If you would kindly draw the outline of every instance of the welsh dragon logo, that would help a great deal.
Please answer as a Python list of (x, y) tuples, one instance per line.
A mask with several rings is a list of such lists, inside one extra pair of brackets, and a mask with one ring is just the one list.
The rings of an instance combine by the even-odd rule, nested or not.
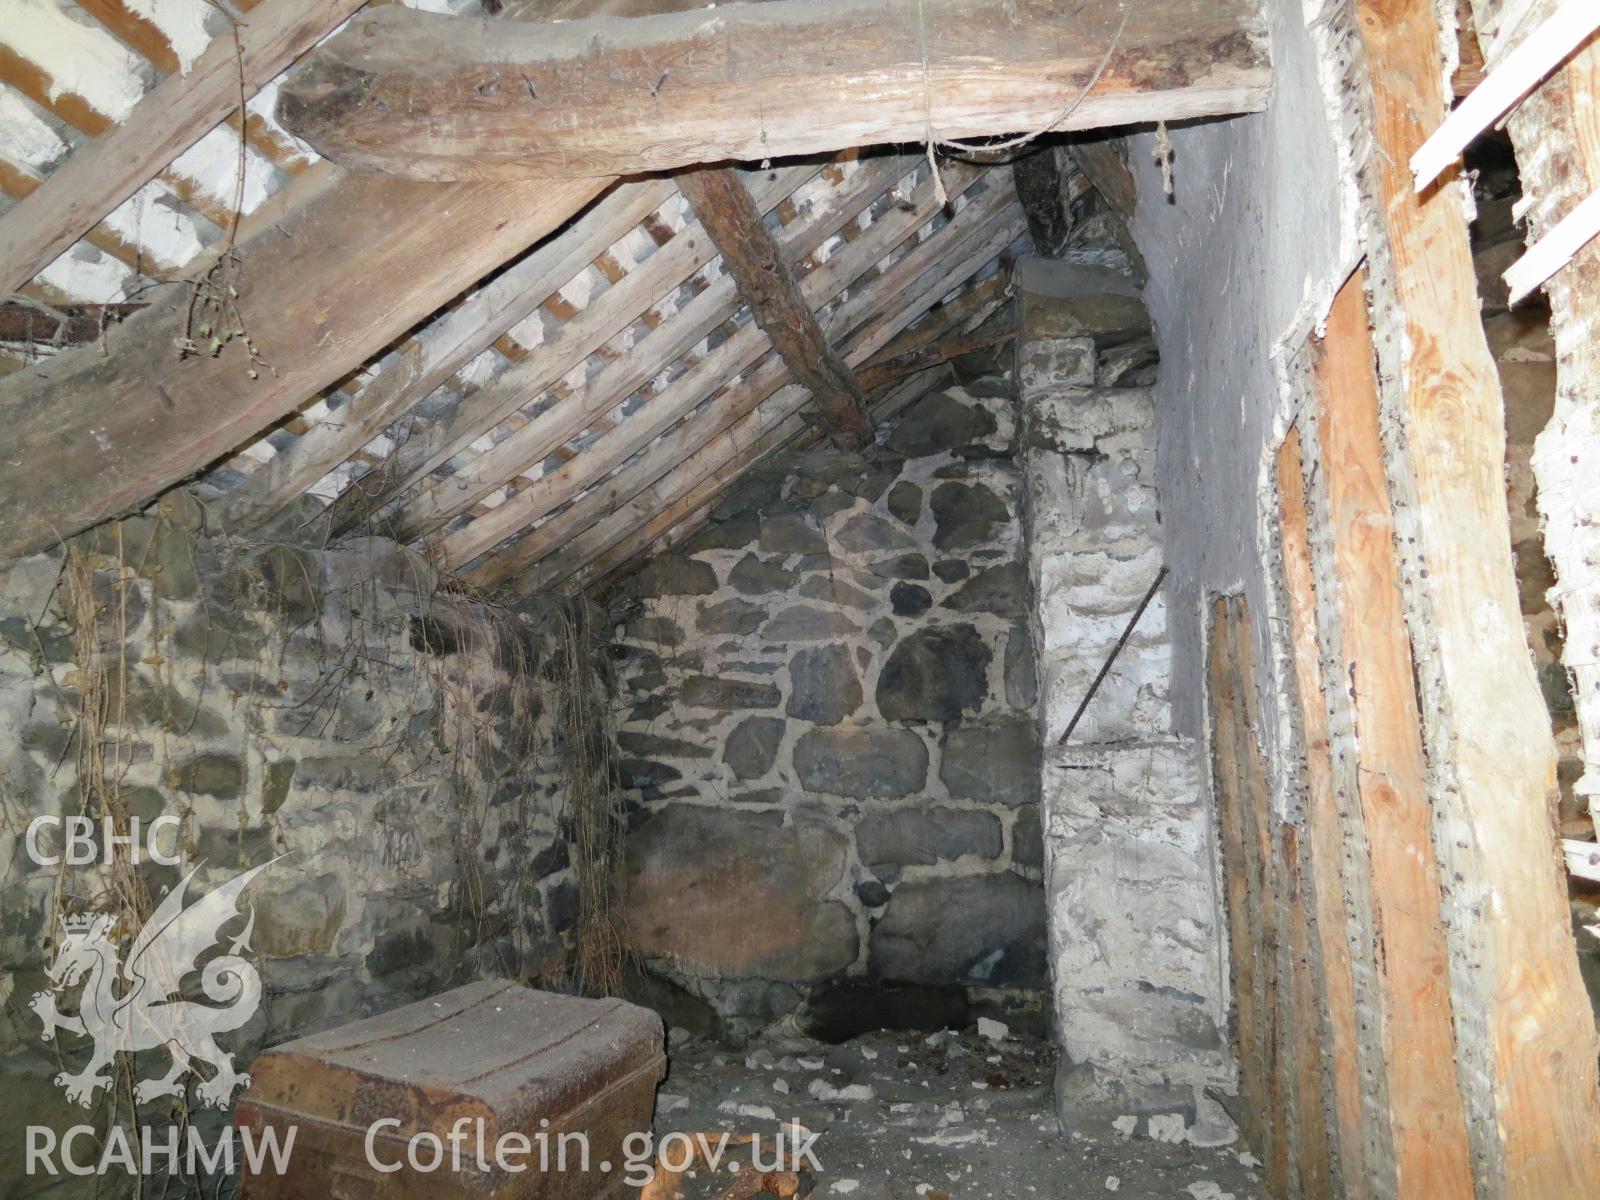
[[(203, 1104), (225, 1108), (236, 1090), (249, 1083), (249, 1076), (233, 1069), (233, 1056), (216, 1046), (215, 1035), (240, 1028), (257, 1012), (263, 990), (257, 969), (244, 958), (254, 925), (254, 911), (227, 951), (200, 964), (199, 959), (222, 940), (221, 927), (242, 915), (236, 898), (270, 862), (234, 878), (186, 908), (184, 901), (198, 865), (166, 896), (120, 959), (113, 931), (114, 919), (105, 913), (62, 919), (62, 941), (47, 974), (53, 988), (35, 993), (29, 1005), (43, 1023), (42, 1040), (51, 1041), (62, 1030), (94, 1039), (89, 1065), (77, 1074), (62, 1072), (54, 1078), (72, 1102), (91, 1108), (98, 1089), (111, 1085), (108, 1069), (119, 1052), (167, 1048), (171, 1055), (171, 1070), (164, 1078), (140, 1081), (134, 1092), (137, 1102), (184, 1094), (183, 1075), (204, 1063), (213, 1073), (198, 1084), (197, 1093)], [(175, 997), (183, 979), (197, 971), (206, 1004)], [(56, 1002), (82, 983), (77, 1016), (62, 1014)]]

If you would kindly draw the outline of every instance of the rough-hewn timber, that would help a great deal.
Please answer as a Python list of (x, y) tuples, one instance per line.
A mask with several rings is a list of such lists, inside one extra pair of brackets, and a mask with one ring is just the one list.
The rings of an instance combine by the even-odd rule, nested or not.
[(783, 252), (763, 224), (760, 211), (738, 173), (727, 169), (711, 168), (681, 173), (678, 187), (689, 200), (701, 224), (716, 245), (757, 325), (764, 331), (796, 381), (810, 390), (829, 435), (843, 449), (857, 450), (871, 438), (872, 428), (861, 389), (852, 373), (826, 339), (810, 306), (806, 303)]
[[(487, 272), (562, 224), (603, 188), (602, 180), (441, 187), (376, 176), (341, 175), (298, 211), (240, 246), (231, 308), (258, 350), (256, 365), (237, 338), (219, 351), (179, 358), (180, 341), (195, 337), (203, 348), (209, 335), (191, 326), (191, 288), (172, 285), (148, 308), (110, 330), (105, 339), (0, 381), (0, 419), (7, 431), (7, 452), (0, 459), (0, 553), (29, 553), (104, 519), (129, 511), (214, 461), (355, 367)], [(441, 253), (438, 230), (453, 230), (448, 253)]]
[(598, 17), (550, 25), (431, 15), (394, 5), (368, 10), (305, 59), (283, 86), (279, 114), (290, 129), (342, 164), (431, 180), (612, 174), (833, 150), (850, 146), (1049, 129), (1067, 130), (1253, 111), (1263, 105), (1271, 73), (1253, 6), (1240, 0), (1151, 0), (1123, 10), (1113, 5), (1067, 6), (1045, 0), (776, 0), (770, 2), (630, 18)]
[[(1504, 472), (1504, 401), (1482, 327), (1479, 295), (1457, 183), (1449, 180), (1418, 196), (1406, 164), (1449, 109), (1443, 49), (1452, 39), (1433, 0), (1358, 0), (1357, 21), (1372, 82), (1375, 146), (1364, 180), (1370, 196), (1373, 309), (1390, 443), (1390, 475), (1405, 553), (1400, 563), (1413, 642), (1440, 865), (1450, 883), (1445, 910), (1456, 1021), (1455, 1047), (1478, 1170), (1478, 1194), (1522, 1200), (1591, 1193), (1600, 1172), (1600, 1094), (1595, 1027), (1578, 973), (1553, 820), (1554, 748), (1520, 613), (1508, 527)], [(1569, 113), (1587, 110), (1592, 135), (1595, 59), (1544, 85), (1552, 96), (1570, 87)], [(1541, 439), (1540, 458), (1562, 458), (1594, 488), (1588, 444), (1564, 445), (1553, 455)], [(1575, 507), (1546, 515), (1553, 548), (1584, 523)], [(1593, 413), (1593, 356), (1581, 382), (1562, 379), (1562, 390)], [(1573, 161), (1593, 163), (1596, 142), (1560, 135), (1577, 157), (1551, 171), (1576, 176)], [(1584, 337), (1571, 321), (1557, 328), (1557, 345)], [(1541, 474), (1542, 505), (1563, 490)], [(1563, 202), (1542, 201), (1540, 229)], [(1548, 107), (1551, 130), (1574, 128)], [(1519, 27), (1537, 18), (1518, 4)], [(1580, 406), (1558, 402), (1557, 421)], [(1526, 184), (1540, 197), (1538, 173)]]

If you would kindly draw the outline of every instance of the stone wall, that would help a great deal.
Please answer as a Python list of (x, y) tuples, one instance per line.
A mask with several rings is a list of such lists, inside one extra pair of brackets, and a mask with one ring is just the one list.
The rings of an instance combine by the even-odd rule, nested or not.
[(804, 1010), (814, 1016), (850, 1004), (890, 1019), (920, 1011), (905, 991), (878, 1011), (868, 1001), (900, 985), (941, 998), (940, 1022), (976, 996), (1014, 1010), (1034, 1004), (1046, 978), (1028, 588), (1023, 554), (1014, 388), (1003, 374), (932, 392), (912, 406), (865, 457), (820, 448), (786, 460), (740, 485), (703, 530), (630, 581), (641, 610), (618, 634), (626, 650), (620, 680), (629, 704), (617, 734), (637, 811), (628, 843), (628, 911), (650, 974), (730, 1032)]
[(1188, 1121), (1215, 1116), (1203, 1088), (1228, 1081), (1215, 862), (1200, 754), (1193, 740), (1173, 735), (1165, 595), (1157, 593), (1063, 747), (1062, 735), (1160, 570), (1165, 555), (1154, 465), (1155, 410), (1149, 372), (1125, 370), (1150, 352), (1149, 319), (1122, 277), (1074, 268), (1039, 269), (1041, 291), (1023, 291), (1018, 370), (1027, 449), (1028, 557), (1036, 598), (1033, 632), (1041, 684), (1042, 799), (1055, 1027), (1062, 1054), (1058, 1070), (1058, 1110), (1068, 1129), (1106, 1123), (1126, 1114), (1180, 1112)]
[[(567, 644), (547, 635), (562, 614), (547, 612), (540, 623), (438, 593), (433, 571), (418, 557), (376, 537), (318, 550), (318, 522), (284, 524), (294, 540), (246, 547), (205, 536), (203, 511), (179, 495), (153, 512), (87, 535), (67, 562), (60, 553), (18, 562), (0, 589), (0, 711), (9, 735), (0, 749), (4, 820), (0, 827), (0, 997), (1, 1195), (28, 1195), (51, 1179), (20, 1180), (22, 1125), (106, 1122), (105, 1092), (91, 1111), (70, 1107), (51, 1077), (83, 1064), (84, 1038), (44, 1044), (28, 1001), (44, 987), (62, 912), (110, 909), (137, 929), (137, 906), (107, 890), (115, 880), (158, 901), (193, 866), (192, 895), (269, 862), (242, 898), (254, 914), (250, 942), (265, 996), (250, 1024), (220, 1040), (242, 1070), (261, 1047), (439, 991), (482, 973), (558, 980), (578, 895), (561, 826), (566, 762), (555, 733)], [(32, 817), (125, 812), (146, 822), (167, 813), (182, 818), (161, 849), (182, 854), (181, 867), (146, 862), (130, 870), (36, 866), (23, 844)], [(165, 1124), (168, 1100), (142, 1106), (141, 1119)], [(195, 1105), (197, 1119), (214, 1127), (227, 1113)]]

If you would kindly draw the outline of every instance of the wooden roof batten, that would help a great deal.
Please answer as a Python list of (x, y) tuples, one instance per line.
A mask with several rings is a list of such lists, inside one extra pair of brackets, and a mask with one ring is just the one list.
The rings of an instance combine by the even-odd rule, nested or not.
[[(241, 224), (235, 246), (240, 315), (268, 368), (251, 380), (234, 345), (215, 357), (178, 358), (188, 286), (168, 286), (89, 345), (0, 378), (0, 402), (15, 444), (0, 470), (0, 554), (27, 552), (147, 502), (166, 488), (224, 461), (232, 469), (202, 477), (225, 529), (249, 537), (309, 492), (329, 498), (336, 531), (370, 527), (427, 543), (469, 584), (504, 591), (594, 587), (695, 526), (721, 491), (766, 455), (828, 435), (847, 447), (868, 441), (875, 421), (939, 382), (942, 361), (1001, 331), (976, 328), (1006, 297), (997, 262), (1025, 227), (1008, 171), (945, 160), (936, 183), (920, 155), (861, 153), (847, 148), (892, 139), (890, 108), (851, 105), (852, 86), (831, 87), (828, 109), (784, 114), (807, 83), (773, 73), (807, 56), (762, 50), (713, 105), (699, 64), (685, 60), (641, 108), (643, 74), (613, 58), (619, 21), (645, 54), (720, 21), (737, 49), (751, 33), (849, 31), (862, 12), (899, 27), (917, 6), (891, 0), (846, 5), (782, 0), (669, 16), (598, 16), (641, 0), (521, 0), (493, 28), (516, 52), (587, 29), (588, 59), (532, 66), (599, 89), (573, 126), (588, 147), (560, 144), (561, 179), (549, 160), (522, 154), (514, 170), (466, 142), (439, 141), (461, 182), (422, 183), (324, 161), (308, 168), (259, 115), (240, 112), (232, 33), (216, 38), (186, 76), (172, 73), (172, 46), (109, 2), (87, 8), (166, 76), (135, 110), (30, 187), (48, 198), (95, 179), (51, 238), (107, 240), (103, 213), (164, 169), (168, 145), (112, 172), (89, 170), (117, 142), (142, 150), (156, 135), (145, 122), (158, 94), (191, 141), (222, 120), (273, 134), (254, 144), (290, 178)], [(1244, 0), (1158, 0), (1122, 22), (1114, 3), (1061, 14), (1057, 5), (924, 0), (931, 70), (917, 79), (922, 137), (931, 111), (938, 137), (1016, 131), (1042, 115), (1016, 101), (1024, 78), (1068, 127), (1259, 108), (1270, 74)], [(283, 123), (296, 134), (326, 97), (307, 81), (347, 54), (349, 33), (326, 38), (276, 81), (266, 56), (317, 42), (305, 0), (256, 0), (238, 36), (261, 50), (245, 63), (248, 90), (278, 85)], [(675, 176), (613, 179), (664, 152), (674, 165), (726, 161), (750, 150), (730, 123), (763, 110), (761, 157), (847, 147), (831, 160), (780, 160), (770, 169), (710, 167)], [(1041, 38), (996, 57), (994, 68), (955, 68), (949, 23), (959, 7), (965, 20), (1020, 22)], [(419, 22), (398, 7), (372, 27), (448, 31), (443, 77), (470, 69), (482, 22), (448, 16)], [(0, 270), (21, 229), (40, 236), (40, 204), (0, 214)], [(846, 49), (894, 72), (896, 42), (873, 26)], [(535, 72), (523, 97), (535, 109), (567, 103)], [(533, 33), (506, 19), (538, 11), (578, 17)], [(234, 105), (221, 104), (207, 61), (228, 60)], [(1124, 207), (1114, 154), (1093, 162)], [(505, 91), (475, 76), (486, 111)], [(187, 277), (202, 280), (216, 249), (190, 263)], [(354, 162), (335, 136), (318, 148)], [(376, 127), (350, 127), (369, 151)], [(609, 105), (615, 129), (588, 119)]]

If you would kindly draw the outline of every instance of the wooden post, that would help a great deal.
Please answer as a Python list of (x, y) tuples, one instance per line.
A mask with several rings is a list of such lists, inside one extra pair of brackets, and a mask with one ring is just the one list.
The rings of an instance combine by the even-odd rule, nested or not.
[(1322, 674), (1317, 623), (1317, 601), (1313, 574), (1300, 432), (1292, 428), (1278, 454), (1277, 472), (1282, 549), (1293, 661), (1305, 753), (1306, 867), (1304, 882), (1314, 911), (1320, 971), (1326, 1066), (1330, 1084), (1339, 1173), (1347, 1200), (1367, 1200), (1373, 1193), (1364, 1126), (1356, 1006), (1343, 867), (1343, 841), (1333, 779), (1325, 678)]
[(1548, 719), (1525, 640), (1512, 564), (1503, 475), (1503, 400), (1484, 336), (1458, 181), (1415, 194), (1407, 163), (1446, 112), (1448, 99), (1438, 5), (1431, 0), (1358, 0), (1357, 23), (1371, 80), (1375, 143), (1363, 177), (1369, 196), (1373, 313), (1391, 452), (1385, 457), (1402, 524), (1404, 606), (1416, 657), (1434, 831), (1448, 889), (1449, 968), (1456, 1022), (1455, 1051), (1470, 1119), (1482, 1195), (1530, 1200), (1591, 1194), (1600, 1175), (1600, 1045), (1578, 972), (1553, 826), (1554, 754)]
[(1333, 604), (1340, 626), (1343, 656), (1339, 678), (1351, 689), (1357, 801), (1366, 833), (1373, 924), (1376, 935), (1381, 1024), (1399, 1194), (1441, 1200), (1473, 1200), (1474, 1187), (1464, 1110), (1458, 1085), (1446, 944), (1440, 920), (1440, 885), (1410, 643), (1401, 607), (1392, 510), (1383, 473), (1376, 375), (1367, 324), (1364, 277), (1358, 273), (1336, 296), (1315, 368), (1317, 428), (1321, 454), (1317, 466), (1327, 490), (1331, 521)]

